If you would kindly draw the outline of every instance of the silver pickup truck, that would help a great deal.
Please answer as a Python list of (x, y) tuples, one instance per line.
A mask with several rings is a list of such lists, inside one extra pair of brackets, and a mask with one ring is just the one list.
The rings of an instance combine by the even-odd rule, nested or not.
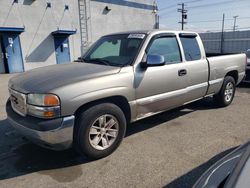
[(56, 150), (61, 150), (73, 147), (82, 154), (95, 159), (109, 155), (119, 146), (125, 134), (127, 124), (163, 111), (169, 110), (177, 107), (208, 96), (213, 96), (215, 101), (219, 106), (224, 107), (230, 104), (234, 98), (235, 86), (245, 77), (246, 61), (246, 54), (220, 56), (207, 58), (199, 34), (192, 32), (154, 30), (152, 31), (140, 31), (117, 33), (101, 37), (78, 61), (70, 64), (48, 66), (23, 73), (13, 78), (9, 82), (10, 97), (6, 105), (7, 116), (11, 125), (30, 140), (44, 147)]

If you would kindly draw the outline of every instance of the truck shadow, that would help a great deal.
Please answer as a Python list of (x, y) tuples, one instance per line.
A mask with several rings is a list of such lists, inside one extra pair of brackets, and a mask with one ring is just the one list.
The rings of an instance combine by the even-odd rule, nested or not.
[[(26, 140), (21, 136), (16, 133), (10, 126), (7, 120), (0, 120), (0, 180), (8, 179), (27, 174), (40, 171), (58, 169), (66, 167), (70, 167), (91, 162), (91, 160), (77, 154), (73, 149), (65, 151), (53, 151), (42, 148), (33, 144)], [(139, 132), (155, 127), (163, 123), (179, 117), (184, 116), (197, 110), (206, 109), (212, 108), (208, 101), (201, 101), (176, 109), (153, 116), (129, 125), (127, 130), (126, 137), (128, 137)], [(81, 175), (81, 169), (79, 166), (79, 170), (76, 174), (72, 174), (70, 181), (72, 181)]]
[(188, 188), (192, 187), (195, 183), (206, 170), (212, 165), (231, 152), (238, 147), (234, 147), (229, 149), (228, 149), (216, 155), (210, 159), (206, 162), (195, 168), (183, 175), (174, 180), (165, 186), (163, 187), (166, 188)]
[(250, 94), (250, 83), (242, 82), (236, 87), (238, 87), (237, 90), (238, 92), (243, 93)]
[(2, 120), (0, 123), (0, 180), (7, 179), (43, 170), (47, 170), (56, 169), (60, 168), (73, 166), (84, 163), (91, 162), (87, 158), (80, 156), (72, 149), (65, 151), (54, 151), (45, 149), (38, 146), (28, 141), (23, 137), (17, 134), (10, 126), (7, 120)]
[(128, 131), (127, 129), (126, 137), (136, 133), (139, 132), (147, 130), (165, 122), (167, 122), (177, 118), (181, 116), (184, 116), (197, 110), (207, 110), (217, 108), (211, 100), (213, 99), (205, 98), (207, 99), (200, 100), (190, 104), (165, 112), (160, 113), (156, 115), (143, 119), (137, 122), (133, 123), (128, 126)]
[(242, 82), (236, 87), (241, 88), (249, 88), (250, 90), (250, 83), (244, 82)]

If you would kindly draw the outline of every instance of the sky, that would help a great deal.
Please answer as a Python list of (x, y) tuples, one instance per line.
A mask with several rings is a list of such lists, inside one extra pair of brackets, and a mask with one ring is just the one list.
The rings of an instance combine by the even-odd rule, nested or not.
[(199, 32), (217, 31), (221, 31), (222, 25), (223, 12), (225, 15), (225, 31), (232, 31), (234, 23), (234, 16), (238, 16), (236, 19), (236, 30), (250, 30), (250, 0), (157, 0), (158, 7), (159, 11), (158, 13), (160, 18), (160, 28), (164, 28), (168, 29), (179, 30), (181, 29), (181, 24), (177, 23), (181, 20), (181, 14), (176, 10), (182, 6), (177, 4), (184, 3), (187, 10), (187, 24), (185, 24), (184, 29)]

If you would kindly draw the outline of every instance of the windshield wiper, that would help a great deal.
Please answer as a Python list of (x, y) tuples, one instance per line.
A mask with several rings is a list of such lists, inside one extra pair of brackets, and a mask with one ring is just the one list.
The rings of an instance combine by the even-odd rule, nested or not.
[(74, 61), (77, 62), (82, 62), (87, 61), (82, 57), (78, 57), (78, 59)]
[(110, 66), (111, 66), (111, 62), (108, 61), (108, 60), (97, 58), (93, 58), (95, 59), (90, 59), (86, 60), (88, 59), (83, 59), (84, 61), (89, 62), (95, 62), (103, 64)]

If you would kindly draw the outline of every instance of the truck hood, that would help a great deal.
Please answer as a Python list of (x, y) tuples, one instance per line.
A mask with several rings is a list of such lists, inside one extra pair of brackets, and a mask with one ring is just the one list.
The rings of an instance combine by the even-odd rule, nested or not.
[(120, 71), (120, 67), (109, 66), (96, 64), (84, 63), (72, 63), (68, 64), (54, 65), (41, 68), (34, 69), (30, 71), (28, 71), (10, 79), (9, 83), (9, 87), (15, 90), (19, 91), (23, 93), (45, 93), (49, 92), (54, 89), (73, 83), (97, 77), (104, 76), (117, 73)]

